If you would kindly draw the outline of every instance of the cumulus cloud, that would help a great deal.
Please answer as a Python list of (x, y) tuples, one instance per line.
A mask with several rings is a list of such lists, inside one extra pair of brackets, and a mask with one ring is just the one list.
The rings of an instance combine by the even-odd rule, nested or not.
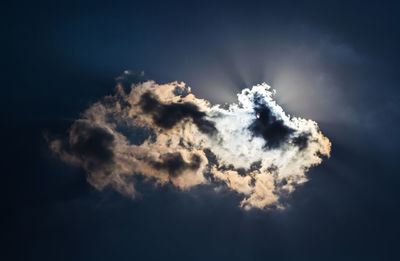
[(149, 181), (159, 185), (171, 184), (178, 189), (187, 190), (199, 184), (221, 185), (244, 196), (239, 205), (245, 209), (257, 208), (282, 207), (282, 198), (294, 191), (297, 186), (307, 181), (306, 173), (310, 167), (320, 164), (325, 156), (329, 158), (331, 143), (320, 131), (316, 122), (288, 115), (283, 110), (273, 99), (274, 91), (265, 83), (243, 90), (238, 96), (238, 102), (230, 105), (212, 105), (206, 100), (195, 97), (190, 88), (181, 82), (158, 84), (152, 80), (130, 86), (128, 90), (119, 84), (114, 95), (105, 97), (87, 109), (71, 126), (65, 139), (58, 139), (50, 141), (50, 148), (60, 159), (70, 164), (84, 168), (87, 173), (88, 182), (100, 190), (110, 186), (126, 196), (134, 197), (138, 192), (133, 177), (138, 175)]

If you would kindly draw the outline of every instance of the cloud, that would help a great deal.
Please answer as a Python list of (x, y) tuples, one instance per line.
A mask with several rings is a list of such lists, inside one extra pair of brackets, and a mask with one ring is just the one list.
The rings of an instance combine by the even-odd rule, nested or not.
[(127, 91), (122, 84), (117, 84), (116, 93), (112, 96), (107, 96), (87, 109), (71, 126), (65, 139), (58, 139), (50, 141), (50, 148), (60, 159), (70, 164), (84, 168), (89, 182), (99, 190), (110, 186), (123, 194), (134, 198), (137, 193), (133, 176), (139, 175), (148, 181), (160, 185), (171, 184), (178, 189), (187, 190), (198, 184), (221, 185), (244, 196), (240, 206), (246, 209), (256, 208), (283, 207), (282, 198), (294, 191), (297, 186), (307, 181), (306, 173), (310, 167), (320, 164), (325, 156), (329, 158), (331, 143), (320, 131), (316, 122), (287, 115), (273, 99), (274, 91), (265, 83), (243, 90), (238, 95), (238, 102), (224, 106), (211, 104), (205, 100), (195, 97), (190, 88), (181, 82), (158, 84), (152, 80), (130, 86)]

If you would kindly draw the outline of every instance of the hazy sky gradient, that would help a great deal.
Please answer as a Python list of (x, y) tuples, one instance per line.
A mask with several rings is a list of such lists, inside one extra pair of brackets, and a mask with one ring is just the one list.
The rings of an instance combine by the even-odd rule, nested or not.
[[(377, 260), (397, 258), (400, 213), (398, 207), (400, 179), (398, 161), (400, 106), (399, 76), (400, 60), (400, 6), (394, 2), (337, 1), (292, 3), (240, 2), (140, 2), (130, 1), (102, 3), (91, 1), (84, 3), (65, 1), (22, 2), (2, 3), (1, 13), (2, 35), (2, 104), (3, 168), (4, 218), (7, 260), (269, 260)], [(200, 187), (188, 192), (177, 192), (168, 187), (158, 190), (143, 184), (143, 198), (131, 201), (111, 191), (97, 192), (86, 183), (83, 170), (68, 167), (51, 156), (44, 138), (45, 132), (62, 136), (79, 113), (101, 97), (113, 92), (116, 77), (126, 69), (145, 72), (145, 77), (160, 82), (176, 80), (185, 81), (197, 95), (219, 103), (236, 101), (235, 95), (240, 89), (264, 81), (276, 89), (278, 103), (290, 114), (315, 120), (332, 143), (332, 158), (310, 172), (311, 180), (292, 195), (290, 208), (283, 212), (243, 211), (237, 208), (238, 196), (233, 193), (216, 196), (212, 190)]]

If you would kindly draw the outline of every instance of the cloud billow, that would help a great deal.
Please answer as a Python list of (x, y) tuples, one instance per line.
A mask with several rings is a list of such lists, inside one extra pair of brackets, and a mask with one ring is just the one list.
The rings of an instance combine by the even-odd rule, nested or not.
[(158, 84), (153, 80), (131, 85), (128, 91), (119, 83), (115, 95), (106, 97), (89, 107), (71, 126), (65, 139), (57, 139), (50, 141), (50, 148), (60, 159), (68, 163), (85, 169), (89, 183), (100, 190), (110, 186), (126, 196), (134, 197), (138, 192), (132, 176), (139, 175), (150, 182), (160, 185), (171, 184), (178, 189), (187, 190), (199, 184), (221, 185), (244, 196), (239, 205), (245, 209), (257, 208), (284, 207), (280, 198), (291, 193), (299, 185), (307, 181), (306, 173), (310, 167), (320, 164), (325, 156), (329, 158), (331, 143), (320, 131), (316, 122), (287, 115), (273, 99), (274, 91), (265, 83), (243, 90), (238, 96), (238, 102), (227, 106), (213, 105), (206, 100), (195, 97), (190, 88), (181, 82)]

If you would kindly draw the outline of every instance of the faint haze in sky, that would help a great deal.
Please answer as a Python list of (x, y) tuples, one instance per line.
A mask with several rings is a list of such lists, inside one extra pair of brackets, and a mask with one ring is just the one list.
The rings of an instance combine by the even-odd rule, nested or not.
[[(274, 1), (111, 1), (44, 1), (5, 1), (0, 9), (2, 60), (2, 158), (4, 162), (2, 172), (3, 218), (6, 260), (267, 260), (396, 260), (400, 217), (398, 205), (400, 183), (398, 157), (400, 118), (400, 4), (396, 1)], [(323, 134), (332, 142), (331, 157), (306, 172), (308, 181), (289, 194), (283, 211), (242, 211), (238, 206), (248, 195), (235, 192), (222, 182), (216, 193), (213, 185), (193, 186), (189, 194), (168, 184), (156, 187), (138, 175), (133, 180), (141, 192), (134, 201), (111, 189), (96, 190), (87, 180), (87, 173), (81, 168), (70, 167), (54, 157), (44, 136), (62, 140), (76, 120), (84, 118), (83, 112), (107, 95), (116, 95), (112, 87), (122, 79), (114, 79), (125, 70), (140, 73), (131, 80), (153, 80), (159, 84), (182, 80), (199, 99), (207, 99), (211, 104), (238, 103), (236, 94), (259, 83), (265, 82), (277, 91), (274, 99), (288, 115), (315, 121)], [(116, 140), (101, 128), (90, 133), (112, 145)], [(197, 160), (176, 156), (186, 169), (195, 169)], [(148, 137), (146, 132), (135, 129), (137, 144)], [(118, 129), (131, 143), (134, 139), (123, 125)], [(112, 154), (106, 150), (95, 156), (106, 160)], [(79, 153), (93, 153), (78, 146)], [(84, 123), (74, 128), (86, 129)], [(161, 159), (153, 164), (161, 167)]]

